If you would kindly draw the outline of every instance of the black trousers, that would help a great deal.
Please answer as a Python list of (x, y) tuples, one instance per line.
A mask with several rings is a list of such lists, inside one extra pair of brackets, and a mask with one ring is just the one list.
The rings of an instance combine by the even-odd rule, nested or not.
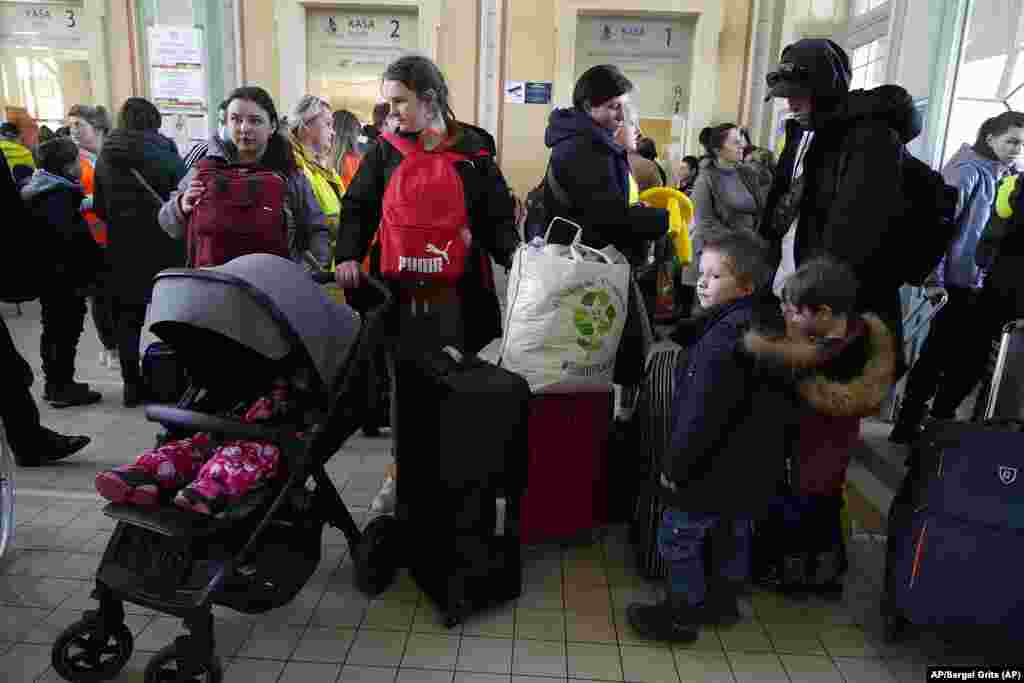
[(40, 415), (34, 399), (30, 392), (30, 388), (33, 382), (33, 374), (30, 366), (17, 350), (5, 322), (0, 317), (0, 377), (4, 378), (0, 403), (0, 415), (16, 462), (20, 465), (33, 464), (38, 459), (41, 437)]
[(940, 419), (952, 419), (960, 405), (976, 385), (988, 359), (991, 341), (994, 332), (990, 314), (980, 294), (968, 288), (948, 286), (949, 300), (947, 305), (936, 315), (917, 361), (909, 375), (900, 420), (915, 423), (924, 418), (927, 401), (934, 397), (931, 414)]
[(111, 349), (118, 348), (117, 330), (115, 312), (116, 303), (106, 292), (90, 297), (90, 313), (100, 341), (105, 349)]
[(85, 297), (71, 289), (60, 289), (54, 288), (40, 297), (42, 330), (40, 341), (40, 352), (46, 385), (61, 386), (71, 383), (74, 377), (77, 348), (83, 330), (87, 307)]
[(113, 310), (116, 323), (116, 345), (119, 351), (122, 380), (126, 386), (132, 384), (139, 384), (141, 380), (140, 352), (139, 350), (142, 330), (144, 326), (146, 314), (146, 303), (126, 303), (115, 300)]

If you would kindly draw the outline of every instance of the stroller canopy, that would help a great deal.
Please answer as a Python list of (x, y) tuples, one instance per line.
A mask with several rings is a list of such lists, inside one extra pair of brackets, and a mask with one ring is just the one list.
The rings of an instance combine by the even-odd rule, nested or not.
[(360, 318), (350, 307), (335, 303), (302, 267), (288, 260), (270, 254), (249, 254), (214, 268), (165, 270), (155, 280), (147, 324), (160, 337), (160, 323), (178, 323), (221, 334), (271, 360), (280, 360), (295, 350), (296, 345), (303, 347), (320, 379), (329, 390), (334, 386), (351, 353), (361, 326)]

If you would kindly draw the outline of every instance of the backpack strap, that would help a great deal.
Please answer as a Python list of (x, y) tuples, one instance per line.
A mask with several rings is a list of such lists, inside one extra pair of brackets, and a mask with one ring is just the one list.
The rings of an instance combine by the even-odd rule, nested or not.
[(396, 134), (387, 132), (383, 132), (379, 136), (385, 140), (399, 151), (404, 156), (408, 156), (416, 152), (419, 148), (418, 141), (410, 140)]

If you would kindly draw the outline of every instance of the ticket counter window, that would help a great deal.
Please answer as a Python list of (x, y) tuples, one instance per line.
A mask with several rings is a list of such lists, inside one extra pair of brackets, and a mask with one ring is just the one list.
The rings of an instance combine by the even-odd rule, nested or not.
[(0, 95), (4, 107), (23, 109), (40, 124), (55, 129), (63, 125), (65, 113), (73, 104), (93, 102), (95, 98), (86, 35), (82, 28), (82, 6), (68, 3), (2, 3), (0, 7)]
[(308, 91), (326, 98), (335, 110), (348, 109), (364, 122), (371, 121), (373, 107), (381, 98), (381, 76), (387, 66), (397, 58), (415, 51), (418, 46), (418, 18), (415, 12), (348, 9), (341, 10), (311, 9), (307, 12), (307, 37)]

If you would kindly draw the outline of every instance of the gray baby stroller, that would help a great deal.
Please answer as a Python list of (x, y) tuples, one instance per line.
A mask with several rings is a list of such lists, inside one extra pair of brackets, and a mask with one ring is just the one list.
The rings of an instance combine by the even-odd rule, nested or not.
[[(312, 576), (320, 560), (322, 528), (325, 522), (341, 530), (354, 549), (362, 536), (323, 465), (363, 423), (367, 357), (373, 353), (391, 295), (382, 284), (368, 280), (380, 293), (381, 305), (361, 318), (350, 307), (334, 303), (308, 273), (292, 262), (267, 254), (246, 255), (217, 268), (162, 271), (155, 281), (149, 321), (152, 332), (175, 349), (192, 378), (191, 398), (176, 406), (147, 406), (147, 418), (178, 434), (203, 431), (220, 438), (273, 442), (280, 448), (282, 472), (232, 517), (201, 515), (166, 504), (150, 508), (110, 503), (103, 511), (118, 522), (98, 568), (93, 596), (100, 605), (61, 633), (52, 650), (53, 669), (66, 680), (79, 682), (115, 679), (132, 654), (133, 638), (125, 623), (124, 600), (183, 619), (189, 635), (179, 637), (152, 658), (145, 669), (144, 681), (222, 681), (222, 667), (215, 653), (212, 605), (221, 605), (243, 613), (261, 613), (289, 603)], [(269, 426), (247, 423), (224, 416), (223, 407), (257, 394), (278, 376), (301, 388), (300, 418), (294, 424)]]

